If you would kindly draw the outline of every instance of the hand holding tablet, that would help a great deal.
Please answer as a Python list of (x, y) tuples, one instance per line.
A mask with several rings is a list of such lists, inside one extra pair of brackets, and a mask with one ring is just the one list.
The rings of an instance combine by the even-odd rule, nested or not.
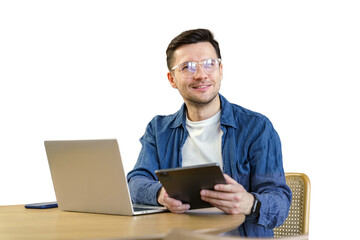
[(214, 164), (198, 165), (194, 166), (177, 168), (167, 169), (162, 169), (155, 172), (158, 178), (165, 189), (168, 195), (172, 198), (180, 201), (184, 204), (189, 204), (191, 209), (197, 209), (199, 208), (214, 207), (210, 204), (202, 200), (200, 195), (200, 191), (205, 189), (208, 190), (212, 190), (216, 184), (226, 184), (226, 181), (220, 168), (219, 164), (213, 163)]

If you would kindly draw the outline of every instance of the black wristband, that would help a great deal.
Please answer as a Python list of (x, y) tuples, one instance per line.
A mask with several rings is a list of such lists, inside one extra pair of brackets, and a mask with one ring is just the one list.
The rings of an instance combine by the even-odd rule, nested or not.
[(256, 216), (256, 217), (260, 215), (260, 211), (261, 203), (258, 199), (255, 194), (251, 194), (254, 196), (254, 203), (251, 209), (251, 211), (250, 215)]

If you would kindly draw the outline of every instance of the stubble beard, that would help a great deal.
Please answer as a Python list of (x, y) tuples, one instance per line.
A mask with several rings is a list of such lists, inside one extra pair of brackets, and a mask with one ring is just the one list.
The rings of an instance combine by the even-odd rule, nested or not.
[(199, 108), (203, 107), (211, 103), (217, 97), (219, 93), (217, 92), (215, 93), (213, 93), (208, 99), (204, 99), (204, 100), (196, 98), (197, 97), (192, 96), (185, 98), (184, 99), (186, 103), (191, 105), (192, 106)]

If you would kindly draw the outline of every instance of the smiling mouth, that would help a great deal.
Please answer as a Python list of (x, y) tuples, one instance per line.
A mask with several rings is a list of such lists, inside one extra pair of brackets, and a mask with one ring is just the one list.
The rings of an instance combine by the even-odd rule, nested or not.
[(201, 89), (210, 87), (210, 85), (203, 85), (194, 87), (196, 89)]

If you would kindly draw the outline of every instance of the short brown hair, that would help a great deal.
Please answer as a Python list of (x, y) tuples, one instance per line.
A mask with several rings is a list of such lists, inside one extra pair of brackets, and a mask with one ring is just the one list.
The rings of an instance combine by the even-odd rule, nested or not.
[(196, 43), (203, 42), (207, 42), (211, 43), (215, 50), (218, 58), (221, 58), (220, 50), (218, 42), (214, 39), (214, 34), (213, 36), (212, 32), (207, 29), (194, 29), (192, 30), (184, 31), (170, 42), (166, 51), (167, 59), (167, 65), (169, 70), (172, 68), (173, 56), (176, 49), (183, 45)]

